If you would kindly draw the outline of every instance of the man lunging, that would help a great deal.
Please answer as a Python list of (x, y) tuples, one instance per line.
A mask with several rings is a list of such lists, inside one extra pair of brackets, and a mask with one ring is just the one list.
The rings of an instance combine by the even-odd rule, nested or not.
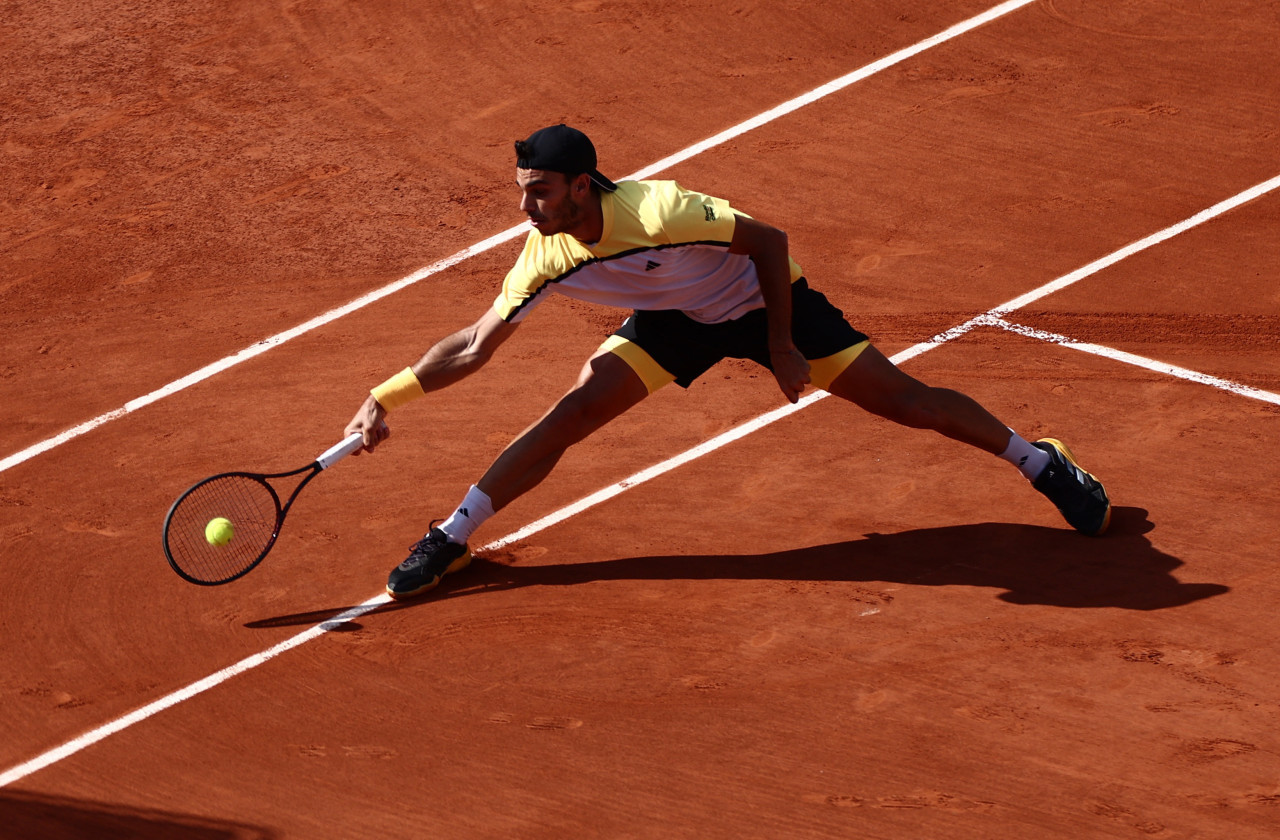
[(1065, 445), (1051, 438), (1028, 443), (964, 393), (926, 385), (898, 369), (819, 292), (811, 288), (789, 253), (786, 233), (733, 209), (726, 201), (684, 189), (673, 181), (611, 181), (598, 171), (595, 147), (583, 132), (556, 124), (515, 143), (520, 204), (533, 229), (494, 303), (475, 323), (438, 342), (418, 362), (372, 390), (348, 426), (347, 433), (363, 432), (366, 451), (371, 451), (389, 435), (386, 415), (413, 399), (448, 386), (480, 369), (530, 312), (554, 291), (587, 301), (629, 309), (633, 312), (587, 361), (573, 387), (501, 453), (449, 517), (414, 546), (408, 558), (391, 572), (386, 589), (396, 599), (422, 594), (471, 561), (467, 541), (484, 521), (545, 478), (566, 450), (658, 389), (673, 381), (685, 388), (724, 357), (751, 359), (771, 370), (782, 392), (793, 404), (810, 384), (902, 425), (934, 431), (1007, 460), (1053, 502), (1071, 526), (1088, 535), (1102, 535), (1110, 520), (1110, 502), (1100, 482), (1081, 468)]

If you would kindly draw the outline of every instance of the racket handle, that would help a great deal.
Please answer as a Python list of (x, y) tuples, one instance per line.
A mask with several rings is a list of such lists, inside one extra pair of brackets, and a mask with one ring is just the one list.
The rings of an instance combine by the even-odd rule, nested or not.
[(319, 456), (316, 460), (321, 469), (326, 469), (361, 448), (363, 444), (363, 435), (357, 432), (351, 435)]

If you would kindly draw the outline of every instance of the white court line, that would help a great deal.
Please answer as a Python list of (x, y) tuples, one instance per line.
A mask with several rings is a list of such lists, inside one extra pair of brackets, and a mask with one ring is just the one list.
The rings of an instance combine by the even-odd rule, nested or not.
[[(21, 780), (167, 708), (194, 697), (289, 650), (314, 639), (389, 602), (387, 594), (381, 594), (364, 603), (250, 657), (1, 773), (0, 789)], [(1280, 175), (1185, 221), (1129, 246), (941, 334), (890, 357), (897, 365), (935, 348), (979, 326), (1004, 324), (999, 317), (1066, 287), (1114, 263), (1280, 186)], [(494, 549), (536, 533), (636, 486), (797, 412), (828, 395), (819, 391), (794, 404), (779, 408), (730, 430), (702, 444), (587, 497), (477, 550), (482, 551)], [(494, 245), (494, 240), (516, 235), (509, 230), (435, 265), (454, 264)], [(1002, 4), (979, 18), (994, 19), (997, 9), (1000, 15), (1027, 4), (1030, 0)], [(422, 272), (436, 273), (429, 267), (385, 289), (398, 289), (417, 281)], [(343, 308), (343, 313), (360, 308), (358, 300)], [(383, 296), (391, 291), (380, 290), (371, 294)], [(0, 461), (0, 471), (11, 465)]]
[(1203, 373), (1101, 345), (1077, 341), (1062, 335), (1022, 325), (1011, 323), (996, 316), (984, 320), (985, 325), (997, 326), (1014, 333), (1052, 343), (1184, 380), (1206, 385), (1241, 396), (1280, 405), (1280, 395)]
[(987, 325), (998, 326), (1001, 316), (1022, 308), (1138, 253), (1174, 237), (1246, 203), (1280, 188), (1280, 175), (1243, 191), (1196, 214), (1183, 221), (1143, 238), (1042, 286), (977, 316), (899, 354), (902, 362), (964, 334), (976, 327)]
[(1183, 221), (1135, 242), (1060, 278), (992, 310), (986, 314), (998, 317), (1026, 306), (1033, 302), (1067, 287), (1081, 279), (1195, 227), (1280, 187), (1280, 174), (1249, 189), (1243, 191), (1196, 214)]
[(164, 710), (194, 697), (241, 673), (250, 670), (287, 651), (314, 639), (337, 626), (349, 622), (389, 601), (389, 596), (383, 594), (288, 639), (264, 651), (249, 657), (63, 744), (0, 774), (0, 789), (68, 757)]
[[(105, 424), (172, 395), (293, 339), (310, 332), (526, 233), (529, 227), (523, 223), (497, 234), (340, 307), (325, 313), (289, 330), (274, 335), (110, 411), (0, 460), (0, 473), (81, 436)], [(935, 46), (946, 42), (1031, 3), (1036, 0), (1010, 0), (918, 43), (876, 61), (646, 167), (623, 180), (646, 178), (810, 104)]]

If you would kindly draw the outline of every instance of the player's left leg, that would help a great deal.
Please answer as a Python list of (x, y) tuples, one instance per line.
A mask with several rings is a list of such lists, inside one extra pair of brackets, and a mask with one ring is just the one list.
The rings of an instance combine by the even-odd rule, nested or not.
[(1012, 431), (973, 399), (957, 391), (929, 386), (907, 374), (891, 362), (874, 345), (867, 345), (826, 390), (849, 401), (876, 415), (911, 428), (929, 429), (997, 455), (1007, 449)]
[(929, 386), (900, 370), (869, 343), (827, 387), (828, 392), (854, 403), (872, 413), (908, 427), (932, 430), (998, 456), (1015, 465), (1037, 490), (1049, 498), (1073, 527), (1085, 534), (1101, 535), (1109, 524), (1111, 504), (1101, 483), (1092, 475), (1081, 469), (1066, 446), (1050, 438), (1029, 444), (972, 398), (953, 390)]

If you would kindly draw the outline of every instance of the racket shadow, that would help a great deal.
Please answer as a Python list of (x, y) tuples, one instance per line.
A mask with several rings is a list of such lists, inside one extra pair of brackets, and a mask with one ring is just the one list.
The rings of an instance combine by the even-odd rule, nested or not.
[[(331, 607), (246, 622), (243, 626), (250, 629), (259, 629), (322, 624), (333, 621), (348, 610), (355, 609), (358, 605), (353, 605)], [(425, 598), (414, 601), (393, 602), (378, 606), (363, 614), (360, 618), (367, 618), (376, 614), (396, 611), (422, 605), (432, 598)], [(325, 628), (329, 632), (351, 632), (363, 629), (363, 625), (355, 620), (336, 622)]]
[[(1002, 590), (996, 597), (1008, 603), (1082, 609), (1107, 607), (1143, 611), (1172, 608), (1230, 592), (1227, 586), (1215, 583), (1183, 583), (1172, 575), (1184, 562), (1155, 548), (1147, 536), (1154, 527), (1141, 508), (1115, 508), (1109, 534), (1095, 540), (1062, 529), (1003, 523), (983, 523), (870, 535), (844, 542), (757, 555), (686, 555), (630, 557), (584, 563), (529, 566), (509, 565), (510, 556), (500, 552), (476, 559), (466, 571), (446, 578), (434, 593), (418, 600), (383, 604), (362, 617), (419, 606), (446, 599), (533, 586), (570, 586), (606, 580), (776, 580), (849, 582), (895, 582), (913, 586), (964, 585)], [(323, 623), (350, 607), (336, 607), (246, 623), (251, 628)], [(351, 622), (332, 629), (357, 630), (361, 625)]]

